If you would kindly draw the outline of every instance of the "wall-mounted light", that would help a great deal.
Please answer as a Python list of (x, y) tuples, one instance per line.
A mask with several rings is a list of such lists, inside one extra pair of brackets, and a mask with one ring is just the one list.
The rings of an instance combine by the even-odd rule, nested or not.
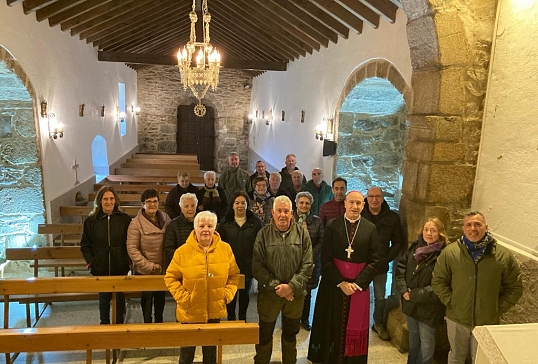
[(124, 122), (126, 117), (126, 113), (123, 111), (118, 114), (118, 118), (119, 122)]
[(49, 136), (52, 140), (53, 139), (63, 138), (64, 134), (64, 128), (62, 123), (61, 122), (57, 123), (55, 120), (55, 114), (53, 113), (48, 113)]
[(323, 141), (328, 135), (331, 132), (332, 128), (333, 120), (334, 119), (325, 117), (322, 122), (321, 124), (316, 127), (316, 134), (315, 136), (317, 140)]
[(141, 107), (135, 106), (133, 103), (131, 106), (131, 112), (137, 114), (135, 115), (139, 115), (141, 109), (139, 108)]
[(47, 101), (43, 100), (41, 103), (41, 107), (40, 114), (42, 118), (47, 118)]
[(253, 114), (248, 114), (247, 119), (247, 124), (252, 124), (254, 118)]

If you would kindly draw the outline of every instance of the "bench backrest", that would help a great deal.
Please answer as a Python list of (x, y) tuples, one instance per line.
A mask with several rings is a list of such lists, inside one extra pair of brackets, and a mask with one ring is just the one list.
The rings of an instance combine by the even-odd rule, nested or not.
[[(68, 216), (80, 216), (84, 217), (89, 215), (93, 208), (92, 206), (60, 206), (60, 214)], [(119, 209), (127, 214), (132, 217), (137, 215), (138, 211), (140, 210), (140, 206), (120, 206)]]
[(48, 247), (26, 248), (6, 248), (6, 260), (29, 260), (52, 259), (81, 259), (83, 258), (80, 247), (75, 247)]
[[(153, 176), (138, 175), (126, 174), (112, 174), (114, 175), (109, 175), (105, 178), (110, 182), (131, 183), (143, 183), (166, 184), (177, 184), (177, 177), (168, 175), (162, 176), (157, 175)], [(194, 175), (191, 175), (190, 179), (191, 183), (203, 183), (203, 177)]]
[(195, 155), (183, 154), (173, 154), (145, 153), (137, 153), (132, 155), (132, 158), (153, 159), (161, 159), (182, 160), (186, 160), (197, 161), (197, 156)]
[[(177, 182), (177, 170), (173, 169), (159, 168), (115, 168), (115, 174), (120, 175), (130, 175), (156, 177), (173, 177)], [(192, 176), (196, 176), (200, 173), (199, 170), (184, 170)]]
[(178, 171), (193, 171), (199, 171), (199, 165), (194, 163), (188, 164), (164, 163), (143, 163), (146, 159), (139, 159), (138, 162), (130, 163), (123, 163), (122, 166), (124, 168), (150, 168), (169, 169), (174, 170), (177, 176)]

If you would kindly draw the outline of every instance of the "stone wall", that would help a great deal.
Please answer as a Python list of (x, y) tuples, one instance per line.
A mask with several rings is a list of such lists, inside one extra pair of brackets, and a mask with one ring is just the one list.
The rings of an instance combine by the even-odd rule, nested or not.
[(392, 209), (398, 209), (401, 189), (401, 177), (405, 155), (405, 147), (407, 136), (407, 131), (405, 119), (406, 113), (405, 105), (399, 113), (390, 115), (375, 115), (347, 112), (340, 112), (339, 117), (338, 144), (338, 154), (336, 160), (335, 171), (337, 176), (343, 177), (348, 180), (348, 190), (356, 189), (364, 193), (373, 185), (380, 187), (384, 191), (385, 199)]
[[(138, 131), (139, 151), (145, 153), (176, 153), (177, 110), (179, 105), (188, 105), (196, 101), (191, 91), (184, 91), (180, 81), (180, 75), (178, 69), (172, 66), (149, 66), (138, 70), (138, 100), (141, 110), (138, 121)], [(222, 172), (227, 165), (227, 157), (231, 151), (237, 151), (241, 157), (241, 167), (246, 168), (248, 161), (248, 127), (246, 123), (250, 101), (251, 89), (245, 90), (244, 84), (252, 85), (252, 78), (246, 71), (224, 69), (220, 70), (220, 81), (216, 92), (208, 91), (202, 103), (215, 109), (215, 156), (217, 172)]]
[(16, 61), (12, 59), (7, 52), (3, 51), (0, 58), (0, 203), (0, 261), (5, 260), (5, 247), (21, 247), (36, 244), (41, 245), (46, 241), (37, 234), (37, 225), (44, 222), (44, 207), (40, 153), (37, 144), (36, 122), (32, 97), (26, 87), (27, 79)]

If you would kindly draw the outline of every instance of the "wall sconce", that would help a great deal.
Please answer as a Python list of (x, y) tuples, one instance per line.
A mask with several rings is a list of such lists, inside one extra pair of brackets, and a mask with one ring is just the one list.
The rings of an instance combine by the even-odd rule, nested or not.
[(247, 119), (247, 124), (252, 124), (254, 117), (252, 114), (248, 114)]
[(322, 123), (316, 127), (316, 133), (315, 138), (321, 141), (323, 141), (326, 137), (327, 139), (328, 131), (332, 129), (333, 118), (328, 118), (324, 117)]
[(52, 139), (63, 138), (64, 134), (64, 128), (62, 123), (56, 123), (54, 119), (55, 119), (55, 115), (54, 113), (50, 113), (49, 115), (48, 113), (49, 136)]
[(122, 113), (121, 111), (118, 115), (118, 118), (119, 122), (124, 122), (126, 117), (126, 113), (122, 111)]
[(40, 114), (42, 118), (47, 118), (47, 101), (43, 100), (41, 103), (41, 107)]
[(132, 104), (131, 107), (131, 112), (137, 114), (135, 115), (139, 115), (141, 109), (139, 108), (141, 107), (135, 106)]

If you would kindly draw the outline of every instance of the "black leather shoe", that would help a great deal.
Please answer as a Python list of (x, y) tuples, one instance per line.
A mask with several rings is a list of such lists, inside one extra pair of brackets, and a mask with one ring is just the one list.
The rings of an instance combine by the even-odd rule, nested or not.
[(311, 331), (311, 325), (306, 321), (302, 321), (301, 324), (303, 328), (307, 331)]

